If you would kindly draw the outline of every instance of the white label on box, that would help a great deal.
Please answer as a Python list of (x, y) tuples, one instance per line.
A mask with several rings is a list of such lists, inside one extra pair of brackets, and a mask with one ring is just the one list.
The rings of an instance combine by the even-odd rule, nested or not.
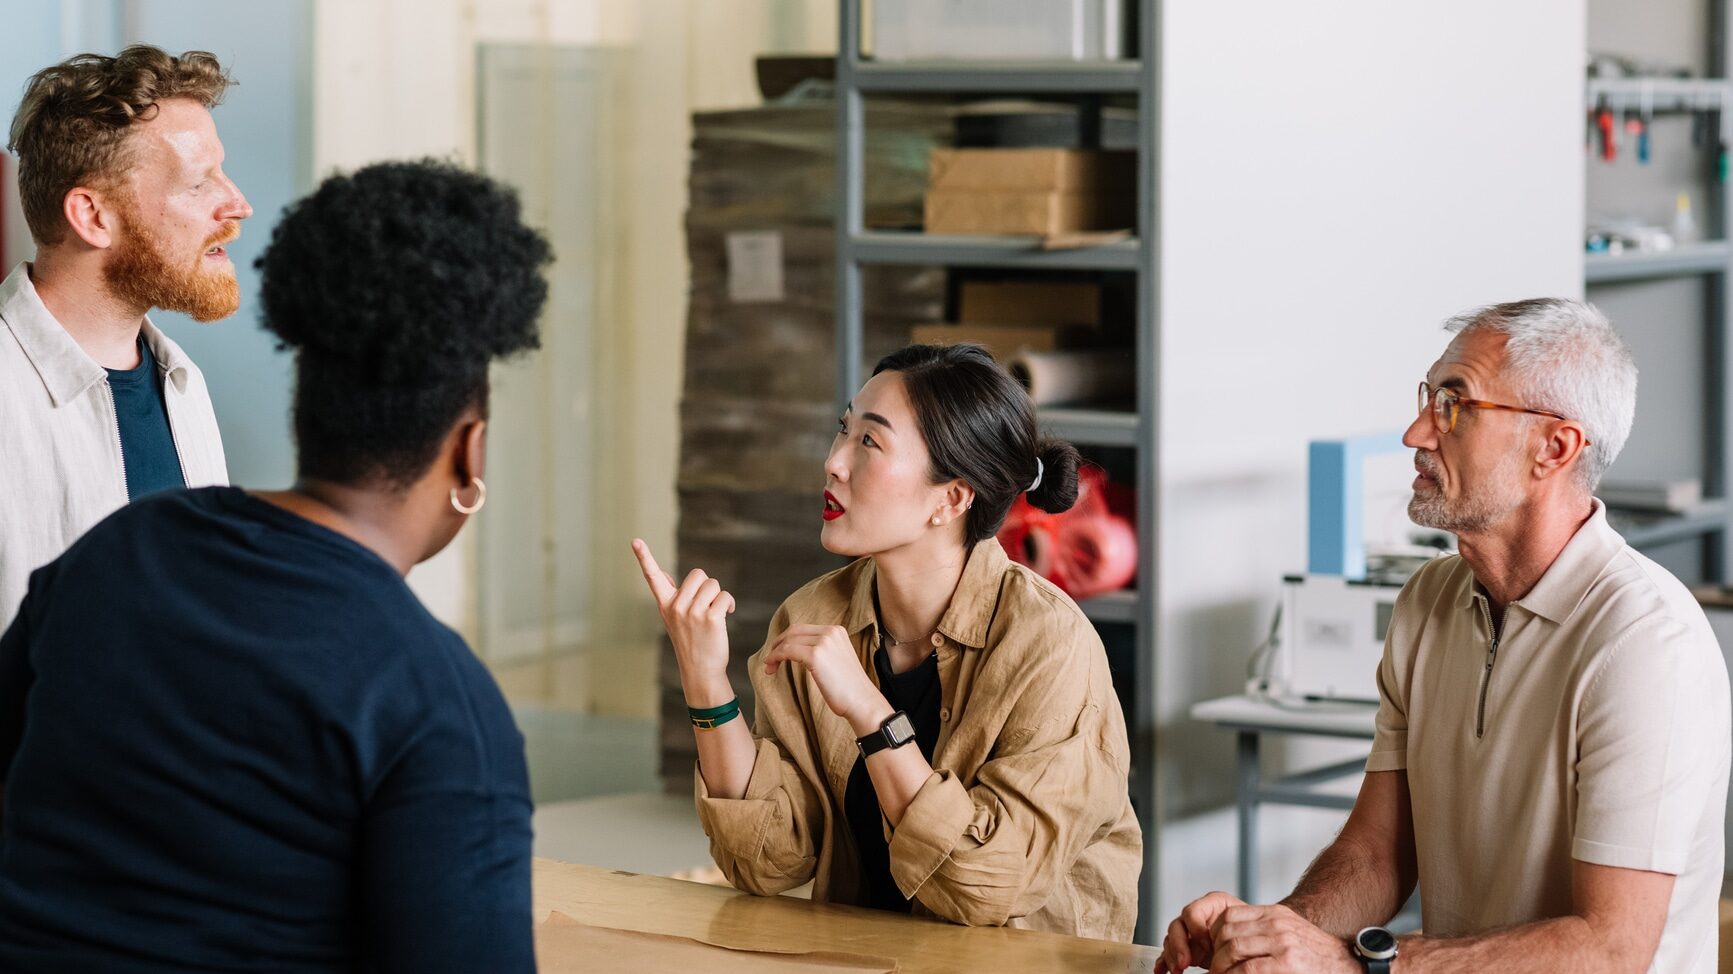
[(736, 303), (779, 302), (785, 300), (782, 247), (782, 237), (779, 231), (731, 232), (726, 237), (728, 269), (728, 291), (730, 300)]

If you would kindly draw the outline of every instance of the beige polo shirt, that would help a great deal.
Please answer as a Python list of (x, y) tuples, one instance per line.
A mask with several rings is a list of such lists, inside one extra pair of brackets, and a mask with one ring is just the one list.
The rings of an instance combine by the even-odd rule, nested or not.
[(1723, 876), (1723, 822), (1733, 739), (1728, 676), (1721, 652), (1700, 607), (1679, 580), (1623, 542), (1596, 500), (1593, 513), (1530, 593), (1508, 606), (1495, 641), (1488, 602), (1461, 557), (1442, 558), (1420, 570), (1398, 597), (1379, 674), (1381, 702), (1368, 772), (1406, 770), (1416, 837), (1424, 927), (1431, 935), (1460, 936), (1571, 913), (1572, 860), (1676, 875), (1662, 940), (1650, 970), (1670, 974), (1714, 974), (1717, 956), (1717, 903)]
[[(891, 874), (917, 915), (937, 916), (965, 925), (1019, 927), (1128, 942), (1135, 926), (1143, 843), (1127, 790), (1130, 759), (1126, 729), (1099, 635), (1072, 600), (1024, 566), (1012, 563), (994, 538), (975, 545), (956, 591), (933, 637), (941, 690), (940, 727), (930, 774), (893, 831), (886, 822)], [(876, 568), (869, 557), (813, 581), (791, 596), (774, 616), (766, 644), (748, 665), (756, 693), (757, 760), (741, 799), (712, 798), (696, 775), (697, 810), (717, 864), (737, 888), (772, 895), (814, 880), (814, 899), (859, 904), (868, 893), (843, 805), (849, 776), (859, 754), (854, 729), (829, 709), (804, 667), (791, 663), (767, 677), (759, 660), (780, 633), (794, 622), (845, 627), (867, 673), (877, 683), (870, 657), (880, 638), (873, 602)]]

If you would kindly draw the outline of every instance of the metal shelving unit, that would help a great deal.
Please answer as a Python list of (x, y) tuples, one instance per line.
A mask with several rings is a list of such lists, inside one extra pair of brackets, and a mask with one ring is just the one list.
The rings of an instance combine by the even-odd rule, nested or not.
[(1123, 590), (1101, 595), (1084, 601), (1079, 605), (1085, 614), (1094, 622), (1127, 623), (1135, 623), (1139, 597), (1136, 590)]
[(966, 235), (934, 235), (904, 231), (861, 231), (849, 241), (855, 260), (862, 264), (949, 265), (982, 267), (1128, 271), (1136, 269), (1143, 249), (1135, 238), (1092, 247), (1060, 250), (1043, 250), (1036, 241), (1027, 238)]
[(1053, 435), (1073, 442), (1096, 446), (1133, 447), (1150, 439), (1144, 435), (1140, 414), (1132, 412), (1057, 408), (1045, 408), (1038, 411), (1043, 428)]
[(1729, 517), (1733, 515), (1733, 506), (1724, 499), (1717, 498), (1705, 501), (1693, 510), (1677, 514), (1643, 514), (1626, 511), (1613, 511), (1610, 519), (1633, 547), (1648, 547), (1685, 540), (1727, 530)]
[[(1671, 250), (1614, 255), (1586, 254), (1583, 262), (1587, 287), (1701, 276), (1707, 289), (1702, 363), (1706, 395), (1703, 443), (1704, 502), (1687, 513), (1665, 515), (1612, 510), (1612, 519), (1632, 546), (1645, 549), (1697, 539), (1701, 547), (1701, 573), (1706, 581), (1723, 582), (1733, 562), (1733, 452), (1727, 441), (1733, 433), (1733, 393), (1727, 386), (1733, 371), (1733, 306), (1729, 301), (1729, 281), (1733, 279), (1733, 247), (1727, 238), (1733, 231), (1733, 193), (1717, 176), (1713, 135), (1702, 153), (1710, 194), (1705, 230), (1721, 238), (1677, 246)], [(1709, 5), (1712, 20), (1710, 62), (1713, 78), (1587, 78), (1583, 102), (1590, 113), (1604, 106), (1618, 113), (1663, 114), (1670, 112), (1719, 111), (1733, 106), (1733, 80), (1728, 80), (1733, 31), (1726, 0), (1716, 0)]]
[(1029, 61), (906, 61), (879, 63), (857, 59), (854, 66), (852, 88), (863, 93), (897, 92), (978, 94), (989, 93), (1030, 94), (1077, 93), (1081, 94), (1140, 93), (1143, 79), (1139, 63), (1129, 60), (1093, 62)]
[(1606, 254), (1586, 254), (1584, 261), (1584, 280), (1590, 284), (1655, 279), (1681, 276), (1724, 273), (1733, 257), (1733, 250), (1725, 240), (1717, 240), (1678, 246), (1671, 250), (1612, 255)]
[[(863, 376), (861, 270), (867, 264), (1113, 271), (1135, 274), (1137, 387), (1134, 412), (1044, 408), (1040, 419), (1047, 431), (1082, 445), (1134, 449), (1139, 529), (1138, 588), (1087, 600), (1083, 610), (1097, 624), (1131, 628), (1134, 646), (1128, 732), (1132, 754), (1132, 798), (1144, 835), (1145, 861), (1140, 882), (1139, 942), (1150, 942), (1160, 918), (1153, 916), (1158, 868), (1159, 789), (1156, 774), (1156, 686), (1158, 471), (1158, 355), (1157, 216), (1159, 100), (1157, 64), (1151, 54), (1158, 51), (1160, 0), (1137, 0), (1139, 60), (1092, 62), (874, 62), (861, 57), (861, 0), (840, 0), (839, 41), (836, 76), (838, 203), (836, 229), (837, 400), (840, 409), (858, 388)], [(864, 226), (863, 156), (865, 96), (870, 93), (1020, 94), (1076, 97), (1098, 111), (1100, 95), (1133, 94), (1138, 102), (1138, 171), (1137, 236), (1099, 246), (1047, 251), (1025, 238), (868, 231)]]
[(1646, 109), (1657, 113), (1719, 108), (1728, 94), (1729, 82), (1720, 79), (1668, 78), (1588, 78), (1585, 95), (1586, 107), (1592, 111), (1604, 104), (1616, 111), (1642, 111)]

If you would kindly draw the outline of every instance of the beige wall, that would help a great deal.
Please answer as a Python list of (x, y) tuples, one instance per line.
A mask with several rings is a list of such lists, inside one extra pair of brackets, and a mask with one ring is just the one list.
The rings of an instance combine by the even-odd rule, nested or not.
[[(675, 484), (687, 279), (683, 229), (691, 111), (758, 103), (752, 58), (765, 51), (833, 51), (837, 11), (830, 0), (641, 0), (625, 3), (596, 0), (315, 0), (314, 172), (320, 176), (380, 159), (430, 155), (474, 162), (476, 126), (474, 48), (480, 42), (520, 42), (609, 47), (627, 55), (623, 136), (613, 170), (619, 173), (617, 226), (597, 229), (622, 254), (618, 285), (604, 300), (609, 335), (629, 346), (614, 358), (630, 363), (612, 413), (629, 417), (629, 429), (611, 455), (595, 458), (594, 473), (612, 494), (617, 515), (597, 535), (594, 600), (610, 638), (577, 660), (548, 661), (534, 673), (501, 673), (507, 689), (600, 711), (649, 715), (655, 709), (654, 648), (659, 628), (623, 544), (634, 534), (671, 554), (677, 513)], [(435, 613), (473, 639), (477, 634), (477, 551), (472, 530), (443, 554), (413, 572), (410, 583)]]

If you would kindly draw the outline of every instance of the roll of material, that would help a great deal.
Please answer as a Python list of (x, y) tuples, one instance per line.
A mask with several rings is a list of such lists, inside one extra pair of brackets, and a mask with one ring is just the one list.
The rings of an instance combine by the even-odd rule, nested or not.
[(1125, 401), (1135, 396), (1135, 356), (1125, 349), (1096, 349), (1087, 350), (1039, 352), (1035, 351), (1020, 352), (1007, 363), (1010, 372), (1028, 391), (1036, 405)]

